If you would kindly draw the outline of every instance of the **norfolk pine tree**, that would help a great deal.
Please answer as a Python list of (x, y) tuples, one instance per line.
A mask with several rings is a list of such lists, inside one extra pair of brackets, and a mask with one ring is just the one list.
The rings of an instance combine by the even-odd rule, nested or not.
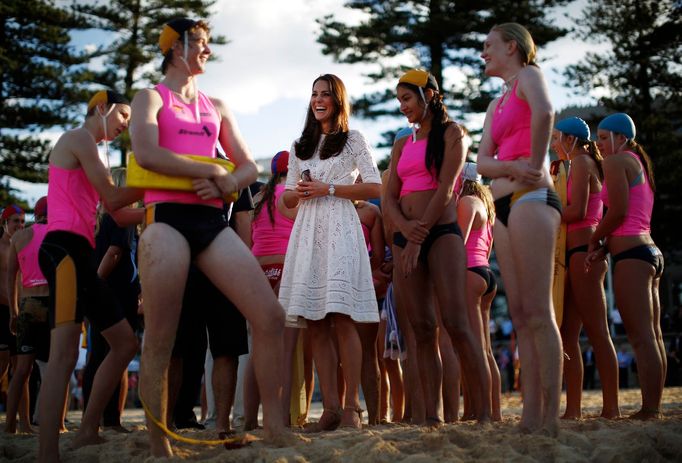
[[(210, 20), (210, 10), (217, 0), (117, 0), (113, 1), (98, 1), (85, 4), (78, 2), (73, 2), (73, 10), (89, 23), (91, 28), (106, 31), (113, 39), (95, 52), (93, 57), (102, 57), (103, 64), (100, 69), (94, 69), (95, 81), (107, 87), (115, 89), (131, 99), (138, 90), (161, 80), (160, 65), (162, 57), (158, 47), (158, 38), (164, 24), (172, 19), (185, 16), (194, 19)], [(121, 164), (125, 165), (130, 144), (127, 132), (114, 143), (121, 149)], [(210, 42), (214, 44), (224, 44), (227, 40), (222, 36), (213, 34)]]
[(19, 202), (10, 189), (8, 177), (34, 182), (45, 182), (47, 178), (47, 161), (51, 141), (39, 138), (39, 132), (55, 127), (67, 125), (74, 122), (76, 105), (81, 104), (85, 95), (82, 84), (87, 75), (83, 66), (87, 58), (82, 55), (77, 55), (69, 45), (71, 28), (82, 28), (83, 24), (68, 11), (57, 7), (51, 0), (3, 0), (0, 4), (0, 59), (2, 63), (2, 80), (0, 84), (0, 204)]

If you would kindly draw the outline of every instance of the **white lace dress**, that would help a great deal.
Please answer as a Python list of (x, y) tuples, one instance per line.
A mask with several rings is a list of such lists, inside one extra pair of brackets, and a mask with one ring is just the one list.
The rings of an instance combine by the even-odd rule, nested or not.
[[(329, 313), (340, 313), (348, 315), (357, 322), (379, 322), (379, 317), (367, 249), (358, 216), (351, 200), (327, 196), (301, 202), (288, 245), (280, 288), (279, 299), (287, 313), (287, 324), (301, 326), (302, 319), (321, 320)], [(322, 161), (318, 156), (322, 140), (311, 160), (302, 160), (296, 157), (294, 145), (290, 152), (286, 190), (295, 189), (302, 170), (310, 169), (311, 178), (336, 185), (352, 185), (360, 173), (364, 183), (381, 183), (379, 173), (366, 140), (358, 131), (350, 131), (346, 145), (339, 155)]]

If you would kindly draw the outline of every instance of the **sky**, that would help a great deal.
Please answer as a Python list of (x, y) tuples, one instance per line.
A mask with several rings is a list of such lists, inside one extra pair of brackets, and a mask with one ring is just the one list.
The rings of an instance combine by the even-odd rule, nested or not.
[[(215, 14), (209, 19), (213, 30), (228, 37), (229, 44), (212, 48), (219, 59), (208, 63), (205, 74), (199, 77), (198, 82), (201, 91), (213, 97), (221, 98), (233, 111), (242, 134), (255, 159), (271, 158), (278, 151), (289, 148), (302, 130), (313, 80), (322, 73), (337, 74), (344, 82), (351, 97), (356, 97), (375, 89), (363, 74), (376, 68), (368, 64), (349, 65), (334, 63), (332, 57), (323, 55), (321, 45), (316, 42), (319, 27), (315, 19), (331, 13), (338, 19), (353, 21), (359, 17), (343, 8), (343, 0), (252, 0), (245, 2), (230, 0), (219, 0), (214, 7)], [(583, 43), (571, 34), (539, 50), (538, 58), (545, 73), (553, 105), (557, 111), (571, 104), (589, 104), (592, 100), (587, 96), (577, 96), (562, 85), (564, 79), (556, 70), (579, 60), (588, 49), (595, 49), (595, 45)], [(351, 128), (360, 130), (373, 146), (381, 141), (381, 133), (386, 130), (399, 128), (404, 121), (393, 119), (374, 122), (351, 117)], [(31, 205), (46, 192), (46, 185), (12, 181), (12, 186), (18, 189)], [(567, 10), (557, 14), (555, 19), (558, 24), (569, 25), (568, 16), (578, 17), (585, 0), (579, 0)], [(86, 33), (73, 38), (77, 44), (84, 47), (95, 45), (103, 37)], [(378, 161), (389, 153), (385, 150), (375, 150), (374, 156)], [(483, 124), (480, 117), (469, 122), (470, 128)], [(52, 132), (49, 137), (56, 140), (60, 133)]]

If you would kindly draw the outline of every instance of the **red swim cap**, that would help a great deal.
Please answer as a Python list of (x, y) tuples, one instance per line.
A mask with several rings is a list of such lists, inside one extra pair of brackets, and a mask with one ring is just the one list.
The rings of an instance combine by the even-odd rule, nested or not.
[(8, 205), (3, 211), (1, 216), (1, 220), (3, 221), (8, 219), (13, 215), (17, 214), (20, 215), (24, 215), (24, 212), (19, 206), (15, 205)]

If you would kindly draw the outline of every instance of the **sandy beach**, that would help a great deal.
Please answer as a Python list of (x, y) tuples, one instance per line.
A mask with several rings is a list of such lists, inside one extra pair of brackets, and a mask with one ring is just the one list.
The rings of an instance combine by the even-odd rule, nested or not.
[[(657, 421), (643, 422), (624, 419), (613, 421), (598, 418), (601, 407), (601, 391), (586, 391), (583, 400), (583, 421), (563, 421), (558, 438), (520, 434), (516, 427), (521, 411), (521, 400), (517, 394), (503, 398), (503, 422), (482, 426), (466, 422), (443, 426), (436, 430), (407, 425), (391, 424), (365, 428), (360, 431), (339, 430), (322, 434), (297, 435), (296, 444), (285, 448), (276, 448), (257, 441), (244, 448), (229, 451), (221, 447), (193, 445), (174, 442), (175, 460), (227, 462), (338, 462), (347, 461), (392, 463), (399, 462), (417, 463), (439, 461), (481, 461), (596, 462), (600, 463), (682, 461), (682, 388), (665, 388), (663, 399), (664, 418)], [(123, 425), (135, 431), (129, 435), (106, 431), (101, 434), (109, 441), (104, 444), (73, 450), (66, 449), (74, 433), (63, 434), (60, 442), (63, 462), (140, 462), (150, 460), (142, 410), (126, 410)], [(34, 462), (36, 457), (38, 442), (36, 435), (10, 435), (0, 434), (0, 461)], [(637, 388), (620, 392), (621, 411), (625, 417), (637, 410), (640, 404), (640, 392)], [(183, 436), (199, 439), (216, 439), (214, 430), (182, 431)], [(69, 412), (69, 428), (76, 428), (80, 421), (80, 412)], [(312, 416), (315, 420), (321, 412), (320, 404), (315, 404)], [(254, 436), (259, 437), (261, 431), (254, 431)]]

